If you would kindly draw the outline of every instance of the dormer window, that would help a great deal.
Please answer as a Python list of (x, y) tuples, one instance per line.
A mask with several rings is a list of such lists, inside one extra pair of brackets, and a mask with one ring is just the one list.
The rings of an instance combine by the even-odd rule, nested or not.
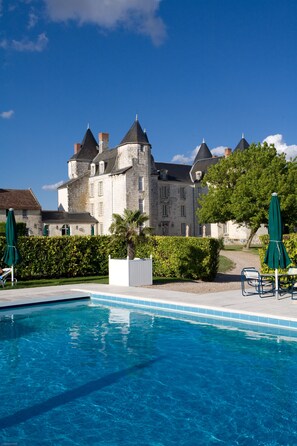
[(163, 180), (167, 180), (168, 170), (164, 169), (163, 169), (161, 170), (160, 171), (160, 179)]
[(105, 165), (104, 161), (100, 161), (99, 164), (99, 174), (103, 174), (105, 169)]
[(203, 175), (202, 171), (196, 171), (195, 176), (197, 181), (200, 181), (201, 180)]
[(95, 163), (92, 163), (91, 166), (91, 176), (94, 176), (96, 172), (96, 167)]

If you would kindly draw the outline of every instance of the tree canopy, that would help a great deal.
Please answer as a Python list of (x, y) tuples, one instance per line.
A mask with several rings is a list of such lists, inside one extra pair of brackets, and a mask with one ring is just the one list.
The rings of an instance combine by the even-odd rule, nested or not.
[(251, 144), (250, 147), (242, 151), (238, 150), (209, 168), (202, 182), (202, 186), (208, 187), (208, 192), (198, 199), (199, 207), (197, 211), (199, 223), (224, 223), (231, 220), (240, 226), (245, 225), (251, 230), (246, 246), (250, 246), (251, 241), (261, 224), (268, 224), (268, 210), (272, 192), (277, 192), (280, 200), (283, 222), (288, 228), (297, 224), (297, 164), (296, 159), (292, 161), (286, 161), (284, 153), (279, 154), (273, 145), (263, 144)]
[(151, 228), (143, 226), (144, 224), (149, 218), (146, 214), (140, 213), (142, 212), (138, 210), (134, 210), (125, 209), (123, 215), (117, 214), (113, 214), (113, 221), (109, 229), (111, 233), (116, 237), (121, 238), (127, 245), (127, 255), (131, 261), (135, 256), (135, 248), (137, 243), (145, 239), (146, 236), (151, 233)]

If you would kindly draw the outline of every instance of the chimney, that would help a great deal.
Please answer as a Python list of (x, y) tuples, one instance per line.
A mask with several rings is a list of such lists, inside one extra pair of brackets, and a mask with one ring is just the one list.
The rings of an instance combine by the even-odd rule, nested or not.
[(225, 148), (224, 154), (225, 158), (229, 157), (231, 155), (232, 151), (232, 149), (230, 148)]
[(75, 143), (74, 146), (74, 154), (76, 154), (80, 151), (81, 147), (81, 144), (79, 143)]
[(99, 153), (102, 153), (103, 151), (108, 149), (109, 138), (109, 134), (108, 133), (104, 133), (100, 132), (98, 136), (99, 144)]

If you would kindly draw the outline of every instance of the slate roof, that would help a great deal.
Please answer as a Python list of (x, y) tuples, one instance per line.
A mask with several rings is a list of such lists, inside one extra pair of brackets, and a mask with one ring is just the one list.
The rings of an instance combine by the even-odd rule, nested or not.
[(63, 211), (42, 211), (41, 214), (42, 218), (42, 222), (47, 224), (54, 223), (62, 224), (81, 223), (97, 223), (97, 220), (87, 212), (77, 213), (70, 213)]
[[(92, 162), (97, 164), (101, 161), (104, 161), (105, 165), (104, 175), (105, 174), (111, 173), (114, 169), (116, 159), (117, 155), (117, 150), (116, 148), (114, 149), (109, 149), (105, 150), (101, 153), (96, 155)], [(96, 174), (98, 173), (97, 171)]]
[(14, 189), (0, 189), (0, 209), (7, 209), (12, 208), (16, 210), (41, 210), (41, 206), (38, 201), (31, 189), (24, 190)]
[(78, 153), (74, 154), (69, 160), (88, 161), (90, 162), (98, 153), (98, 144), (93, 134), (90, 129), (87, 129), (85, 135), (81, 144), (81, 147)]
[(234, 151), (241, 150), (241, 151), (247, 149), (249, 146), (249, 144), (244, 137), (244, 135), (239, 142), (234, 150)]
[(207, 159), (212, 158), (212, 155), (206, 143), (203, 141), (199, 148), (193, 163), (193, 165), (199, 160), (203, 159)]
[(163, 163), (155, 162), (156, 169), (159, 171), (163, 170), (167, 170), (168, 172), (167, 177), (167, 181), (174, 181), (191, 183), (190, 174), (189, 176), (191, 167), (190, 165)]
[(207, 172), (208, 168), (217, 163), (223, 158), (221, 157), (211, 157), (213, 158), (203, 159), (199, 160), (192, 166), (190, 174), (194, 182), (196, 181), (195, 176), (196, 172), (202, 172), (203, 174)]
[(58, 188), (57, 186), (57, 190), (60, 189), (62, 189), (71, 184), (77, 181), (86, 176), (89, 176), (90, 174), (89, 170), (88, 172), (86, 172), (79, 176), (75, 178), (70, 179), (66, 181), (61, 185)]
[(119, 145), (130, 144), (128, 143), (146, 144), (150, 144), (147, 135), (143, 130), (137, 118), (136, 119), (127, 133)]

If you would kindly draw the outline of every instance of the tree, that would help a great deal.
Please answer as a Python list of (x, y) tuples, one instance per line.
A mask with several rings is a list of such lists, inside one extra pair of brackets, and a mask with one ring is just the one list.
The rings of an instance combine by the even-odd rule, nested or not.
[(134, 211), (127, 209), (125, 209), (122, 217), (120, 214), (113, 214), (113, 221), (109, 229), (111, 233), (116, 237), (121, 238), (127, 245), (127, 255), (130, 260), (133, 260), (135, 256), (135, 249), (137, 244), (145, 239), (147, 235), (151, 233), (151, 228), (143, 226), (144, 224), (149, 218), (147, 215), (142, 213), (138, 210)]
[(284, 153), (278, 154), (274, 146), (261, 143), (251, 145), (247, 150), (233, 152), (229, 157), (221, 159), (216, 165), (210, 167), (202, 182), (202, 186), (208, 187), (208, 192), (202, 195), (198, 201), (199, 205), (197, 212), (199, 223), (225, 223), (231, 219), (240, 226), (245, 225), (251, 230), (246, 245), (249, 249), (252, 240), (261, 224), (268, 224), (268, 210), (272, 192), (277, 192), (280, 199), (283, 221), (286, 226), (296, 225), (297, 219), (297, 160), (286, 161)]

